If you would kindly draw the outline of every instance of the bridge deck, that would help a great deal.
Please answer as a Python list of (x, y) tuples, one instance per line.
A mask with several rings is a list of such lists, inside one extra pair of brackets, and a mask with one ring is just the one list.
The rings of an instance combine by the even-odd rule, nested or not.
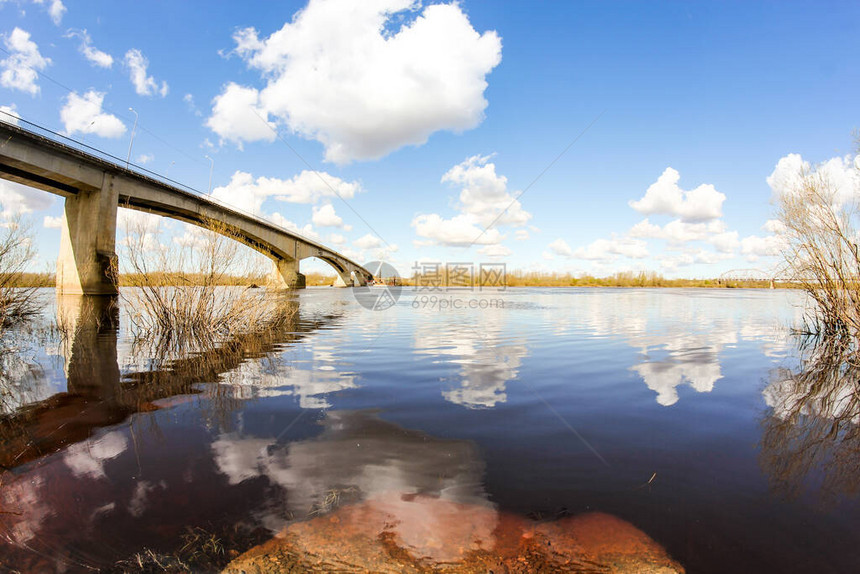
[[(222, 222), (230, 236), (271, 257), (275, 262), (296, 261), (309, 257), (321, 258), (334, 267), (342, 277), (354, 273), (363, 280), (370, 280), (371, 274), (359, 264), (320, 243), (283, 228), (268, 220), (225, 204), (175, 182), (162, 180), (153, 172), (144, 173), (121, 164), (118, 159), (89, 147), (87, 152), (70, 144), (82, 145), (72, 139), (65, 143), (18, 126), (0, 122), (0, 177), (56, 194), (69, 199), (88, 194), (103, 193), (109, 179), (114, 190), (117, 205), (176, 219), (192, 224), (206, 226), (209, 221)], [(115, 213), (113, 228), (115, 234)]]

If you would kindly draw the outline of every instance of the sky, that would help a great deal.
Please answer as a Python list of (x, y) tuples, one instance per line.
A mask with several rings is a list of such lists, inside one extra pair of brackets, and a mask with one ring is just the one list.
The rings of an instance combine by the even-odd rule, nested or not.
[[(662, 2), (330, 0), (262, 2), (137, 2), (50, 0), (0, 0), (0, 120), (40, 125), (125, 160), (130, 150), (131, 162), (332, 247), (359, 262), (383, 259), (406, 275), (423, 263), (505, 263), (510, 270), (606, 275), (622, 271), (653, 271), (668, 277), (714, 277), (739, 269), (777, 269), (780, 241), (774, 202), (801, 167), (825, 172), (841, 185), (858, 191), (855, 131), (858, 125), (860, 6), (857, 2)], [(0, 220), (19, 215), (32, 222), (39, 254), (32, 269), (53, 267), (58, 252), (63, 205), (60, 197), (0, 180)], [(182, 224), (164, 221), (164, 241), (180, 241), (190, 233)], [(301, 270), (331, 272), (321, 261), (304, 261)], [(121, 223), (141, 216), (121, 210)]]

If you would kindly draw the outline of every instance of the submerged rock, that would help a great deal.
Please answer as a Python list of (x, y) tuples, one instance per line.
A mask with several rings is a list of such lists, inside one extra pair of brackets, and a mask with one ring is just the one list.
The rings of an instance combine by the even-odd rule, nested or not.
[(661, 546), (630, 523), (605, 513), (590, 513), (545, 523), (534, 522), (517, 516), (502, 514), (488, 506), (457, 503), (439, 497), (392, 493), (343, 507), (329, 514), (290, 525), (274, 538), (238, 557), (224, 570), (224, 574), (260, 574), (274, 572), (302, 572), (455, 573), (502, 573), (585, 572), (615, 574), (661, 574), (684, 573), (683, 567), (673, 560)]

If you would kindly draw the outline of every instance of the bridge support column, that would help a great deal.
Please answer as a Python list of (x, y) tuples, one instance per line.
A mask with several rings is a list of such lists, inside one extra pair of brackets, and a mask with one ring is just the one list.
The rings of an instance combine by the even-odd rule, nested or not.
[(101, 191), (86, 192), (80, 191), (78, 195), (66, 198), (62, 224), (60, 249), (57, 265), (57, 290), (59, 294), (117, 295), (117, 257), (115, 253), (118, 192), (113, 175), (105, 173)]
[(295, 259), (291, 260), (279, 260), (275, 261), (275, 268), (272, 274), (272, 282), (278, 289), (303, 289), (306, 285), (305, 276), (299, 272), (299, 260)]
[(347, 272), (345, 279), (343, 273), (338, 273), (338, 275), (335, 279), (333, 286), (336, 287), (349, 287), (353, 286), (351, 282), (351, 277)]
[(335, 281), (334, 286), (339, 287), (351, 287), (366, 286), (366, 281), (358, 274), (353, 273), (348, 270), (342, 272), (338, 272), (338, 276)]

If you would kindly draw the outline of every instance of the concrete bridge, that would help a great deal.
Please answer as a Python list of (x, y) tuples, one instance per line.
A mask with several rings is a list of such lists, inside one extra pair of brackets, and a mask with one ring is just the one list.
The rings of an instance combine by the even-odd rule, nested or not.
[(348, 286), (365, 285), (372, 277), (371, 272), (335, 251), (265, 220), (218, 203), (210, 198), (188, 191), (20, 127), (0, 122), (0, 177), (65, 197), (61, 242), (57, 266), (57, 288), (60, 293), (98, 295), (117, 294), (117, 258), (115, 249), (118, 205), (167, 217), (204, 227), (213, 221), (223, 224), (223, 232), (271, 258), (275, 264), (275, 276), (283, 288), (304, 288), (304, 277), (299, 271), (299, 261), (309, 257), (316, 257), (330, 264), (337, 272), (341, 284)]

